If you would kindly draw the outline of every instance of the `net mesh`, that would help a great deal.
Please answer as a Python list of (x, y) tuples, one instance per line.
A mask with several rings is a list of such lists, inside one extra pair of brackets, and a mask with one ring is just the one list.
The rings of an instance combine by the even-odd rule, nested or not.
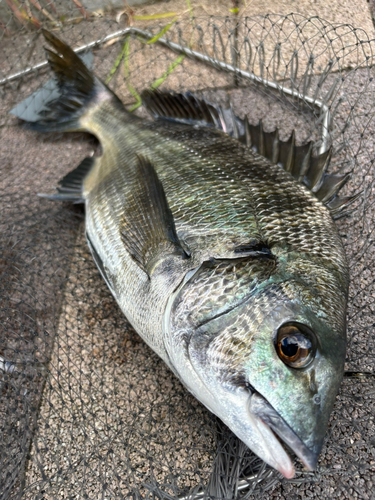
[[(213, 498), (372, 498), (375, 481), (375, 454), (374, 311), (375, 307), (374, 190), (375, 129), (374, 116), (373, 43), (361, 29), (294, 14), (250, 17), (194, 17), (192, 10), (166, 18), (137, 19), (133, 9), (127, 8), (122, 12), (103, 9), (94, 12), (76, 1), (25, 2), (9, 0), (1, 7), (0, 102), (0, 210), (0, 498), (8, 499)], [(313, 139), (316, 151), (333, 146), (332, 172), (354, 172), (344, 194), (363, 193), (350, 216), (337, 221), (350, 263), (351, 283), (348, 316), (347, 374), (338, 395), (317, 472), (307, 473), (297, 464), (297, 478), (287, 481), (257, 458), (228, 429), (191, 396), (126, 321), (96, 269), (84, 240), (84, 214), (76, 205), (55, 203), (35, 196), (40, 192), (50, 192), (60, 179), (99, 147), (93, 137), (82, 133), (38, 135), (23, 129), (9, 111), (52, 78), (44, 57), (40, 25), (52, 30), (75, 48), (92, 44), (95, 71), (135, 113), (143, 113), (138, 96), (145, 87), (194, 92), (222, 105), (231, 102), (235, 113), (255, 124), (261, 119), (268, 132), (277, 126), (284, 141), (295, 128), (298, 144)], [(22, 112), (32, 112), (35, 95)]]

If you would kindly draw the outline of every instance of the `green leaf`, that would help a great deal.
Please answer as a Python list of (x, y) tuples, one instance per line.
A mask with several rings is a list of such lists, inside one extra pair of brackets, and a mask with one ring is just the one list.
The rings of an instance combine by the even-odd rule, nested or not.
[(170, 17), (174, 17), (178, 15), (176, 12), (168, 12), (166, 13), (157, 14), (151, 15), (137, 15), (133, 16), (133, 19), (136, 20), (149, 20), (166, 18)]
[(109, 83), (116, 72), (125, 54), (126, 48), (126, 43), (128, 43), (128, 36), (127, 38), (124, 45), (121, 50), (112, 68), (111, 69), (109, 74), (105, 82), (107, 84)]
[(179, 56), (176, 60), (171, 63), (167, 69), (159, 79), (152, 83), (150, 87), (151, 89), (155, 89), (159, 87), (174, 70), (184, 59), (186, 57), (184, 54)]
[(152, 44), (154, 43), (166, 33), (170, 28), (177, 20), (177, 16), (172, 22), (167, 25), (154, 37), (148, 41), (147, 40), (147, 44)]

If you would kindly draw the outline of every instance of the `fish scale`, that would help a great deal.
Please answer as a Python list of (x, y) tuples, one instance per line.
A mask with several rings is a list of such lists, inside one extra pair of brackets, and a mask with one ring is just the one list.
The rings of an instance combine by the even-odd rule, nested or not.
[(163, 360), (193, 395), (228, 425), (237, 436), (264, 460), (288, 478), (294, 477), (294, 468), (291, 459), (276, 435), (300, 458), (307, 469), (315, 470), (330, 415), (343, 373), (346, 341), (345, 321), (349, 276), (344, 250), (333, 217), (340, 216), (358, 196), (342, 198), (337, 194), (350, 177), (327, 174), (332, 150), (313, 157), (314, 144), (296, 146), (294, 132), (287, 142), (280, 141), (278, 131), (265, 132), (261, 123), (256, 126), (226, 110), (193, 95), (145, 91), (141, 97), (154, 120), (145, 120), (128, 113), (117, 97), (91, 73), (69, 47), (45, 30), (44, 36), (57, 52), (48, 52), (49, 62), (56, 75), (60, 94), (29, 127), (41, 131), (85, 130), (95, 135), (101, 143), (102, 156), (86, 159), (59, 183), (58, 193), (46, 197), (84, 203), (87, 241), (96, 264), (122, 311), (138, 333)]

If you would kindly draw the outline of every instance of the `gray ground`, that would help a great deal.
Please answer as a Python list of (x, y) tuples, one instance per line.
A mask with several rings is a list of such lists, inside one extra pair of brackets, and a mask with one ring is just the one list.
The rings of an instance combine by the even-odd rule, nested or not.
[[(1, 306), (0, 356), (18, 362), (15, 372), (0, 375), (0, 423), (4, 437), (0, 457), (0, 483), (4, 498), (19, 498), (20, 488), (25, 487), (24, 498), (127, 498), (138, 493), (145, 499), (158, 483), (157, 499), (167, 493), (175, 497), (198, 485), (207, 485), (223, 430), (211, 415), (190, 395), (128, 325), (95, 268), (84, 241), (82, 215), (79, 208), (57, 204), (35, 197), (36, 192), (50, 191), (57, 181), (97, 147), (95, 141), (83, 134), (37, 136), (20, 128), (17, 122), (4, 114), (48, 77), (41, 74), (22, 81), (19, 87), (7, 88), (1, 102), (0, 154), (1, 162)], [(349, 70), (364, 59), (371, 46), (364, 47), (349, 33), (343, 40), (346, 56), (322, 85), (319, 96), (326, 95), (336, 82), (334, 103), (340, 103), (335, 116), (333, 169), (355, 170), (348, 191), (365, 189), (365, 201), (350, 218), (339, 221), (352, 271), (352, 283), (348, 316), (349, 343), (347, 370), (374, 373), (374, 287), (373, 208), (374, 194), (373, 179), (374, 141), (372, 69)], [(316, 474), (298, 473), (296, 480), (285, 481), (247, 456), (241, 465), (248, 477), (255, 473), (264, 491), (250, 498), (375, 498), (375, 385), (373, 376), (347, 377), (342, 384)], [(263, 117), (266, 130), (279, 126), (284, 139), (294, 127), (300, 141), (319, 137), (318, 116), (259, 87), (232, 89), (233, 78), (186, 60), (170, 76), (164, 86), (178, 90), (202, 90), (211, 101), (224, 102), (230, 97), (236, 111), (249, 116), (253, 123)], [(131, 87), (139, 91), (164, 73), (177, 55), (132, 40), (129, 64)], [(15, 44), (13, 39), (5, 41), (6, 52), (0, 66), (6, 75), (26, 64), (26, 50), (18, 60), (21, 42), (34, 43), (30, 34), (26, 34)], [(78, 44), (115, 30), (118, 26), (97, 20), (94, 24), (81, 23), (65, 36)], [(96, 52), (95, 63), (98, 73), (106, 77), (122, 45), (115, 44)], [(126, 102), (135, 101), (119, 73), (110, 83)], [(284, 46), (281, 72), (301, 37), (290, 36)], [(318, 51), (314, 71), (321, 72), (327, 64), (329, 51)], [(207, 50), (212, 52), (212, 21), (205, 25), (200, 21), (204, 27)], [(307, 27), (307, 37), (317, 49), (327, 45), (327, 37), (318, 40)], [(184, 2), (168, 2), (154, 5), (161, 12), (171, 11)], [(272, 60), (274, 44), (265, 40), (265, 61)], [(295, 85), (303, 87), (304, 67), (301, 62)], [(43, 57), (39, 40), (32, 53), (36, 60)], [(319, 80), (319, 76), (311, 80), (311, 96)], [(216, 20), (224, 34), (229, 25)], [(259, 59), (254, 59), (253, 68), (259, 73)], [(258, 23), (251, 32), (261, 37)], [(215, 9), (226, 8), (225, 2), (217, 2)], [(210, 3), (195, 9), (213, 10)], [(285, 21), (285, 33), (290, 33), (290, 21)], [(300, 61), (305, 61), (306, 51), (300, 51)], [(338, 74), (338, 66), (350, 69)], [(187, 21), (180, 21), (186, 32)], [(259, 487), (252, 479), (252, 488)]]

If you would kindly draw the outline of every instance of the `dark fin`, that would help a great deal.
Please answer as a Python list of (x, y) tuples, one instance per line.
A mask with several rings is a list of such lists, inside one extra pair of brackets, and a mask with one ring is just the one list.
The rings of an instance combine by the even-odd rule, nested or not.
[(294, 158), (294, 164), (291, 173), (295, 178), (298, 182), (302, 182), (310, 166), (311, 156), (312, 154), (313, 142), (311, 141), (303, 145), (295, 147)]
[(58, 90), (60, 95), (49, 102), (45, 103), (44, 108), (40, 110), (38, 120), (26, 123), (27, 128), (41, 132), (62, 131), (83, 130), (87, 128), (80, 126), (80, 119), (85, 113), (90, 102), (100, 93), (104, 93), (117, 104), (120, 102), (105, 85), (100, 82), (86, 66), (77, 54), (67, 45), (51, 33), (43, 29), (42, 32), (46, 40), (53, 48), (56, 52), (46, 49), (47, 56), (49, 64), (55, 75), (57, 82)]
[[(278, 129), (271, 132), (264, 132), (262, 121), (257, 125), (250, 124), (247, 119), (241, 120), (232, 113), (232, 123), (240, 121), (243, 125), (243, 143), (268, 159), (274, 164), (279, 164), (299, 182), (309, 188), (321, 202), (329, 208), (333, 217), (341, 217), (345, 208), (358, 199), (358, 195), (341, 200), (337, 195), (340, 190), (350, 179), (351, 174), (338, 175), (326, 173), (332, 156), (332, 148), (317, 156), (312, 156), (314, 144), (312, 141), (300, 146), (295, 146), (295, 132), (293, 131), (288, 141), (280, 141)], [(237, 134), (241, 141), (241, 135)], [(223, 116), (227, 116), (224, 111)]]
[(317, 198), (324, 203), (327, 204), (336, 196), (339, 191), (348, 181), (352, 176), (351, 172), (346, 174), (340, 175), (331, 174), (331, 175), (326, 174), (323, 179), (322, 184), (319, 190), (315, 193)]
[(361, 191), (354, 195), (341, 198), (337, 196), (332, 199), (327, 205), (329, 207), (332, 217), (336, 220), (351, 214), (352, 210), (349, 209), (350, 206), (362, 196), (363, 192)]
[[(58, 99), (61, 95), (58, 88), (58, 84), (55, 78), (50, 78), (45, 84), (14, 107), (9, 113), (27, 122), (33, 122), (38, 121), (41, 117), (48, 104), (54, 100)], [(94, 56), (92, 52), (88, 51), (79, 55), (80, 58), (91, 71), (93, 68)]]
[(183, 259), (190, 256), (183, 248), (180, 243), (176, 231), (173, 216), (168, 204), (163, 187), (151, 162), (142, 156), (138, 156), (133, 173), (135, 181), (127, 202), (126, 212), (123, 219), (122, 236), (126, 249), (142, 270), (150, 277), (157, 265), (164, 261), (169, 257), (174, 256)]
[(266, 156), (266, 151), (265, 138), (264, 136), (262, 120), (260, 120), (258, 125), (256, 126), (250, 124), (249, 126), (251, 135), (252, 149), (254, 149), (259, 154), (263, 156)]
[(248, 148), (252, 148), (252, 137), (250, 128), (250, 124), (248, 120), (246, 118), (245, 121), (245, 144)]
[(264, 132), (261, 120), (257, 126), (245, 124), (249, 137), (246, 143), (251, 145), (251, 147), (270, 160), (272, 163), (281, 165), (288, 172), (299, 182), (304, 185), (324, 204), (328, 207), (331, 213), (332, 217), (336, 219), (347, 214), (346, 208), (359, 198), (359, 195), (349, 197), (341, 199), (338, 196), (340, 189), (347, 183), (351, 176), (351, 173), (340, 175), (326, 173), (328, 169), (332, 154), (332, 147), (325, 152), (317, 156), (312, 156), (314, 144), (312, 141), (300, 146), (295, 146), (295, 132), (293, 131), (290, 137), (287, 141), (280, 141), (278, 135), (278, 130), (271, 132)]
[(142, 103), (149, 113), (155, 118), (163, 118), (192, 125), (203, 126), (211, 126), (223, 130), (223, 123), (224, 121), (216, 107), (204, 100), (196, 98), (193, 94), (189, 93), (182, 94), (163, 92), (156, 90), (146, 90), (141, 93)]
[(115, 293), (110, 279), (101, 258), (97, 252), (91, 240), (86, 231), (86, 240), (94, 261), (99, 271), (111, 292), (114, 296), (116, 299), (116, 295)]
[(231, 135), (236, 139), (239, 140), (240, 136), (240, 129), (238, 121), (233, 109), (232, 105), (231, 103), (230, 108), (231, 119), (233, 127), (233, 131)]
[[(220, 129), (226, 131), (232, 136), (236, 137), (247, 146), (268, 159), (274, 164), (279, 164), (299, 182), (309, 188), (319, 200), (329, 208), (333, 217), (337, 218), (347, 214), (344, 209), (358, 199), (359, 194), (342, 200), (337, 196), (339, 191), (348, 181), (351, 177), (351, 173), (340, 175), (326, 174), (332, 155), (332, 148), (317, 156), (311, 156), (315, 144), (311, 141), (298, 147), (295, 142), (295, 130), (287, 141), (280, 141), (278, 128), (271, 132), (264, 132), (262, 121), (257, 125), (250, 124), (246, 118), (243, 120), (235, 116), (231, 108), (231, 114), (228, 120), (228, 110), (216, 109), (225, 118), (225, 125)], [(336, 202), (331, 205), (332, 200)]]
[(231, 108), (226, 109), (208, 102), (203, 98), (199, 98), (189, 92), (181, 94), (170, 92), (164, 92), (157, 90), (145, 90), (141, 94), (142, 103), (148, 112), (155, 118), (161, 118), (198, 127), (202, 126), (215, 128), (222, 131), (246, 144), (245, 125), (245, 121), (235, 116)]
[(271, 132), (264, 132), (262, 121), (255, 125), (250, 124), (247, 119), (241, 119), (234, 114), (232, 107), (226, 109), (190, 94), (178, 94), (149, 90), (142, 93), (142, 100), (147, 110), (156, 118), (164, 118), (192, 125), (213, 127), (226, 133), (268, 159), (274, 164), (279, 164), (299, 182), (311, 190), (319, 200), (331, 209), (329, 202), (336, 198), (339, 191), (351, 176), (326, 175), (332, 154), (332, 148), (317, 156), (312, 156), (314, 145), (313, 141), (296, 147), (295, 130), (287, 141), (280, 141), (278, 129)]
[(86, 157), (77, 168), (70, 172), (62, 179), (58, 182), (57, 192), (51, 195), (43, 194), (37, 194), (39, 196), (53, 200), (66, 201), (77, 203), (84, 203), (84, 200), (82, 196), (82, 187), (84, 179), (95, 163), (96, 157)]

